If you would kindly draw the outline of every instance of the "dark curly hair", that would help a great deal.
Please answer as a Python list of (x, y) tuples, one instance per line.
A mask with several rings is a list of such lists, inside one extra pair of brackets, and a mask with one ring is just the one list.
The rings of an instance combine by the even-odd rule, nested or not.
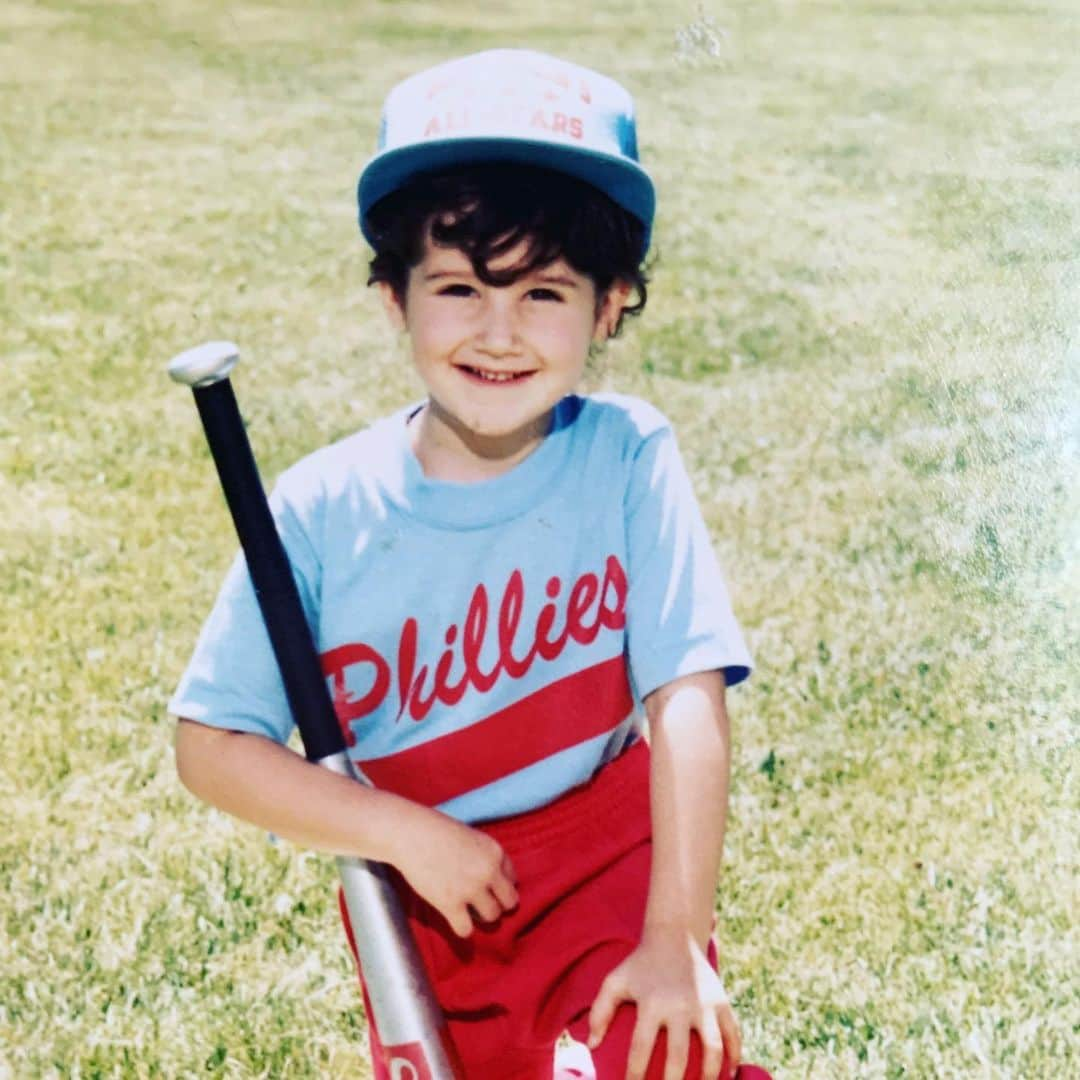
[[(593, 186), (559, 172), (529, 165), (492, 163), (466, 166), (419, 176), (372, 207), (364, 224), (375, 249), (368, 284), (387, 283), (403, 306), (409, 270), (421, 261), (427, 228), (435, 245), (460, 249), (469, 259), (477, 278), (486, 284), (500, 288), (561, 258), (594, 283), (598, 304), (615, 281), (624, 281), (636, 291), (636, 302), (623, 309), (622, 315), (639, 315), (646, 305), (648, 277), (641, 258), (645, 226)], [(527, 246), (520, 259), (512, 266), (493, 270), (490, 264), (523, 243)], [(621, 315), (613, 333), (621, 329)]]

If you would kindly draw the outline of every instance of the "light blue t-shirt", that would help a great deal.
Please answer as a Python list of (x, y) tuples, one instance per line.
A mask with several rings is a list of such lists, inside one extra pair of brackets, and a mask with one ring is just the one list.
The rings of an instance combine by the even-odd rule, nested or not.
[[(556, 407), (550, 433), (534, 452), (510, 471), (488, 481), (461, 485), (426, 478), (410, 446), (407, 425), (414, 406), (309, 456), (282, 475), (270, 499), (352, 758), (373, 783), (473, 823), (537, 808), (584, 781), (641, 735), (641, 699), (681, 675), (722, 668), (729, 686), (746, 678), (752, 665), (670, 426), (654, 407), (624, 395), (568, 396)], [(195, 653), (169, 706), (172, 713), (218, 727), (287, 740), (294, 724), (242, 555), (237, 556), (199, 639)]]

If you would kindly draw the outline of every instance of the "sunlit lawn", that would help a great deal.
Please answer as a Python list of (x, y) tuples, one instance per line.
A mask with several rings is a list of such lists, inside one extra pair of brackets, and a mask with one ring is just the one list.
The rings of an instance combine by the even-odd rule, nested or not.
[(352, 185), (374, 141), (380, 100), (393, 81), (442, 58), (498, 44), (529, 44), (606, 70), (637, 91), (644, 155), (660, 186), (659, 258), (647, 313), (599, 363), (591, 382), (650, 397), (674, 418), (759, 667), (731, 699), (737, 739), (731, 827), (717, 901), (725, 977), (738, 1005), (749, 1055), (784, 1077), (1067, 1077), (1079, 1072), (1077, 726), (1080, 718), (1080, 69), (1076, 4), (895, 3), (549, 4), (7, 2), (0, 14), (0, 697), (7, 734), (0, 752), (0, 1076), (362, 1076), (363, 1020), (333, 902), (334, 868), (200, 806), (177, 785), (165, 706), (235, 543), (188, 396), (163, 376), (172, 353), (213, 336), (239, 340), (246, 356), (235, 380), (265, 476), (416, 395), (406, 357), (365, 288), (365, 250), (355, 229)]

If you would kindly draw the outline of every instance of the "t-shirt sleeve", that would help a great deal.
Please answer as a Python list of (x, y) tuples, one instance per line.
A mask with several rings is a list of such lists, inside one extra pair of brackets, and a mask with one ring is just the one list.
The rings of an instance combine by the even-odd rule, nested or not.
[(625, 497), (629, 583), (627, 631), (631, 674), (640, 699), (678, 677), (715, 669), (723, 670), (728, 687), (745, 680), (753, 664), (732, 610), (728, 591), (671, 427), (665, 426), (646, 437), (634, 457)]
[[(283, 743), (289, 738), (294, 723), (268, 634), (266, 630), (243, 552), (239, 552), (231, 565), (210, 614), (202, 628), (194, 653), (168, 706), (170, 713), (219, 728), (262, 735)], [(302, 519), (276, 488), (270, 499), (271, 509), (293, 571), (310, 632), (317, 623), (316, 600), (319, 594), (319, 562)]]

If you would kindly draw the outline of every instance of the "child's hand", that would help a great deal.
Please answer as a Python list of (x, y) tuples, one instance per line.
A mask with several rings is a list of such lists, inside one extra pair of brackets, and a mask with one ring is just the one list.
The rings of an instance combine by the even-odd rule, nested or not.
[(393, 863), (419, 895), (438, 910), (458, 936), (467, 937), (474, 931), (474, 916), (483, 922), (493, 922), (518, 904), (516, 878), (510, 860), (498, 843), (484, 833), (441, 813), (416, 806), (420, 814), (412, 815), (401, 830)]
[(636, 1004), (637, 1018), (627, 1063), (626, 1080), (640, 1080), (645, 1075), (660, 1028), (667, 1029), (667, 1052), (663, 1080), (683, 1080), (687, 1064), (691, 1031), (699, 1033), (703, 1051), (702, 1080), (733, 1080), (740, 1061), (741, 1043), (738, 1025), (719, 977), (689, 933), (646, 930), (637, 949), (605, 978), (589, 1015), (590, 1047), (599, 1045), (620, 1004), (626, 1002)]

